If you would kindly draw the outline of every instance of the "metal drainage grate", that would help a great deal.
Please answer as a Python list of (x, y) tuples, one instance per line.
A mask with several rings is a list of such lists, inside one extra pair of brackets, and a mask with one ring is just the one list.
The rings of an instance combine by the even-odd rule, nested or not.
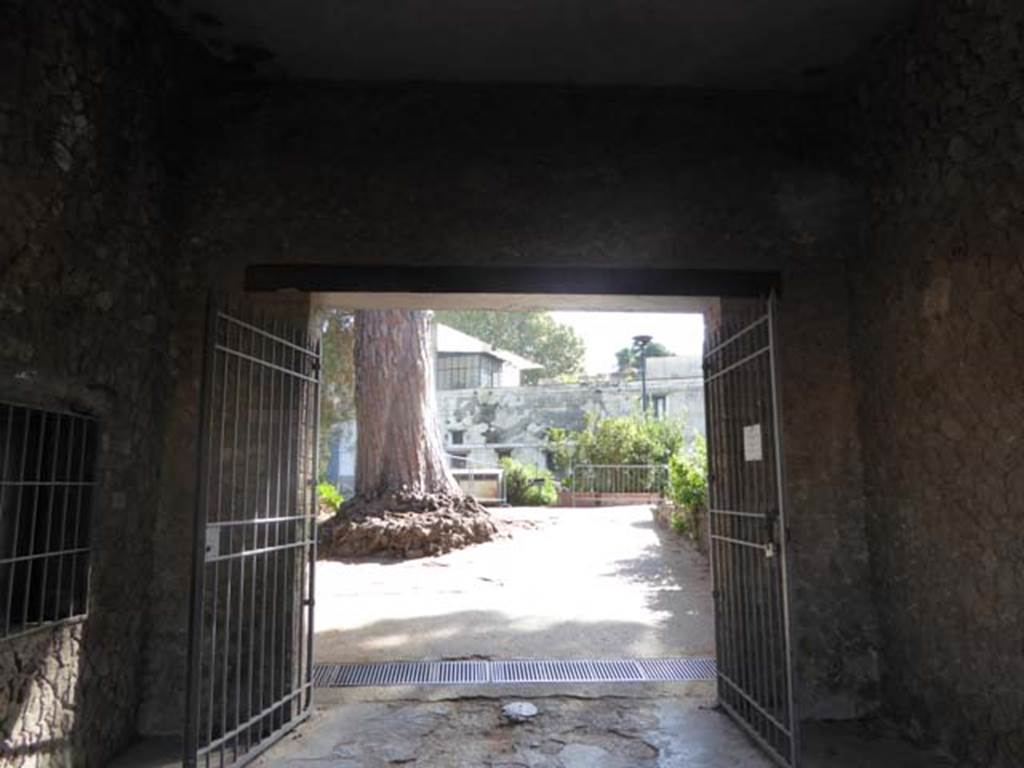
[(388, 662), (365, 664), (314, 664), (313, 679), (315, 687), (365, 687), (421, 685), (458, 685), (560, 683), (690, 682), (716, 679), (716, 666), (713, 658), (699, 657), (695, 658), (587, 660), (434, 661)]

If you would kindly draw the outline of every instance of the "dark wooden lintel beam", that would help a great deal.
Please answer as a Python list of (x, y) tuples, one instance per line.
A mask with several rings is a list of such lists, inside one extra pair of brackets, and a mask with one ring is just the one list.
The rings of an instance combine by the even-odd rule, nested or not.
[(761, 297), (780, 287), (778, 272), (682, 269), (453, 266), (339, 266), (323, 264), (271, 265), (249, 265), (246, 274), (246, 290), (256, 292), (295, 290), (306, 292), (428, 293), (451, 294), (551, 294), (720, 297)]

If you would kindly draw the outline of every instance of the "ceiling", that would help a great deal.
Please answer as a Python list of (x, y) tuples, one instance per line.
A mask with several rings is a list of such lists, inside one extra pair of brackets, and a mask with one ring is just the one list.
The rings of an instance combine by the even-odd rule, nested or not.
[(223, 56), (260, 62), (264, 73), (303, 78), (350, 80), (418, 80), (464, 82), (542, 82), (547, 83), (677, 85), (708, 88), (800, 90), (822, 88), (851, 68), (884, 37), (908, 24), (920, 0), (418, 0), (173, 0), (177, 18)]

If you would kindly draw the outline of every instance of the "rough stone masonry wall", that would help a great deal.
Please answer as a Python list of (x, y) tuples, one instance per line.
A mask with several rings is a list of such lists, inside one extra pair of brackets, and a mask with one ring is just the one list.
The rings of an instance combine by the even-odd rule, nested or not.
[(162, 20), (139, 3), (96, 0), (17, 0), (0, 3), (0, 399), (90, 408), (101, 422), (100, 483), (93, 510), (91, 590), (88, 619), (0, 642), (0, 763), (6, 766), (101, 766), (131, 736), (139, 695), (137, 681), (159, 463), (167, 377), (176, 364), (167, 342), (177, 270), (170, 232), (173, 213), (165, 197), (169, 182), (166, 147), (180, 116), (169, 74), (177, 54), (177, 38), (164, 32)]
[[(862, 713), (876, 704), (875, 621), (868, 595), (860, 458), (848, 341), (845, 262), (859, 255), (863, 208), (859, 192), (832, 169), (823, 140), (832, 135), (828, 104), (773, 94), (727, 95), (646, 89), (439, 86), (343, 87), (316, 83), (238, 89), (222, 100), (221, 136), (208, 144), (190, 182), (192, 207), (184, 240), (190, 259), (217, 264), (238, 279), (247, 263), (428, 264), (455, 265), (754, 268), (782, 270), (785, 287), (783, 378), (790, 466), (801, 711), (805, 716), (846, 717)], [(165, 618), (147, 654), (152, 660), (176, 653), (187, 612), (188, 573), (169, 568), (155, 600)], [(156, 721), (180, 712), (181, 681), (154, 675), (146, 690)], [(163, 539), (168, 562), (182, 561), (186, 536)], [(181, 531), (188, 521), (170, 508), (162, 530)]]
[[(634, 415), (640, 409), (641, 390), (638, 381), (624, 385), (552, 385), (446, 390), (437, 392), (440, 427), (450, 450), (462, 450), (450, 443), (450, 432), (463, 431), (463, 445), (470, 450), (469, 458), (494, 463), (497, 458), (491, 443), (498, 449), (506, 444), (514, 447), (512, 458), (539, 466), (545, 467), (545, 448), (548, 429), (584, 430), (588, 417), (610, 418)], [(679, 423), (689, 438), (704, 434), (703, 385), (701, 379), (677, 380), (656, 380), (650, 383), (650, 396), (666, 396), (668, 404), (668, 419)]]
[(893, 45), (891, 62), (861, 94), (860, 107), (868, 142), (866, 159), (873, 183), (870, 258), (854, 266), (852, 283), (853, 331), (861, 388), (861, 435), (867, 472), (868, 531), (883, 638), (883, 682), (887, 706), (913, 729), (943, 741), (967, 765), (1006, 767), (1024, 763), (1024, 367), (1024, 4), (1010, 0), (957, 0), (933, 4), (919, 29)]

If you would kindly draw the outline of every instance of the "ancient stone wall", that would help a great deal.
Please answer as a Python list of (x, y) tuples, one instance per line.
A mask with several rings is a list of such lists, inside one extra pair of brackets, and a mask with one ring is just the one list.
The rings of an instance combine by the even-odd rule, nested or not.
[(175, 36), (142, 3), (92, 0), (23, 0), (0, 5), (0, 400), (87, 409), (99, 417), (100, 481), (93, 509), (91, 586), (88, 618), (0, 642), (0, 764), (15, 766), (101, 765), (132, 736), (139, 697), (138, 668), (144, 619), (168, 377), (175, 367), (174, 350), (167, 344), (179, 271), (173, 234), (175, 216), (169, 171), (179, 159), (170, 144), (183, 115), (171, 71), (184, 75), (190, 67)]
[[(222, 99), (221, 135), (212, 137), (190, 180), (192, 206), (186, 237), (189, 259), (216, 263), (238, 281), (246, 263), (428, 264), (457, 265), (740, 268), (777, 269), (783, 273), (783, 389), (790, 471), (801, 711), (806, 716), (845, 717), (860, 714), (877, 704), (875, 618), (867, 593), (867, 557), (863, 529), (863, 489), (848, 336), (846, 263), (862, 256), (863, 196), (833, 168), (828, 102), (779, 95), (684, 93), (663, 90), (396, 86), (361, 87), (292, 84), (237, 89)], [(186, 594), (187, 575), (162, 588), (167, 601)], [(159, 685), (149, 695), (153, 701), (169, 701)], [(149, 652), (169, 648), (170, 637)]]
[[(544, 468), (547, 429), (583, 430), (589, 417), (602, 418), (629, 416), (639, 412), (641, 395), (639, 381), (617, 385), (550, 385), (438, 391), (439, 418), (448, 449), (466, 454), (471, 460), (496, 464), (498, 448), (509, 448), (513, 459)], [(661, 380), (649, 383), (650, 397), (664, 396), (668, 403), (668, 418), (679, 423), (690, 437), (704, 433), (703, 382), (697, 380)], [(454, 431), (462, 432), (462, 447), (452, 444), (450, 435)]]
[(962, 765), (1005, 766), (1024, 764), (1024, 509), (1024, 154), (1024, 5), (1008, 0), (953, 0), (934, 4), (918, 30), (893, 44), (888, 65), (862, 89), (858, 111), (867, 144), (862, 149), (871, 184), (870, 259), (851, 263), (852, 325), (860, 389), (861, 434), (866, 472), (868, 533), (883, 642), (883, 682), (885, 703), (913, 731), (938, 739), (956, 752)]

